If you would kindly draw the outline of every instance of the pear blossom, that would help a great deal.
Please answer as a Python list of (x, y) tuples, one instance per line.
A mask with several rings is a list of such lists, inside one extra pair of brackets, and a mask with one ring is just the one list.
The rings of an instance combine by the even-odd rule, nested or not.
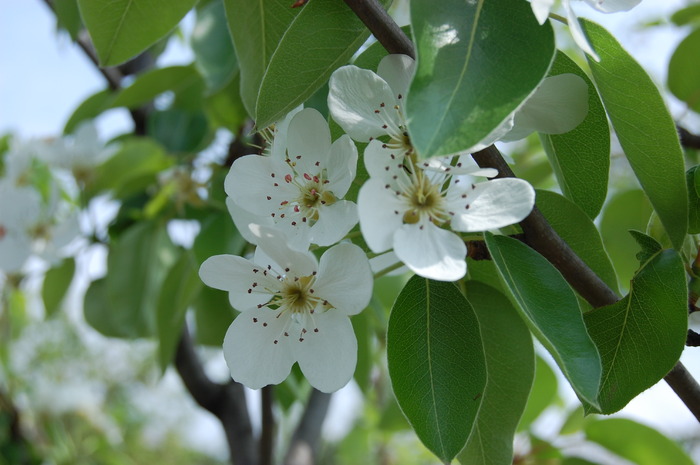
[(9, 273), (18, 272), (32, 253), (32, 238), (30, 234), (32, 227), (39, 218), (41, 206), (41, 199), (37, 191), (32, 188), (24, 186), (17, 187), (7, 179), (2, 179), (0, 183), (0, 230), (0, 270)]
[(354, 203), (343, 199), (355, 177), (358, 154), (355, 145), (347, 135), (342, 136), (332, 143), (329, 127), (322, 115), (314, 109), (309, 108), (298, 111), (290, 120), (285, 135), (286, 140), (284, 150), (276, 142), (270, 156), (248, 155), (235, 160), (225, 181), (225, 189), (229, 199), (227, 203), (239, 230), (245, 231), (248, 224), (273, 225), (283, 231), (296, 243), (309, 242), (323, 246), (331, 245), (344, 237), (357, 223), (357, 208)]
[[(586, 53), (592, 57), (597, 61), (601, 60), (591, 47), (582, 30), (576, 14), (571, 5), (571, 0), (561, 0), (566, 11), (569, 29), (576, 44)], [(641, 2), (641, 0), (583, 0), (590, 6), (596, 10), (603, 13), (613, 13), (631, 10)], [(531, 0), (531, 8), (541, 26), (547, 19), (552, 8), (556, 0)]]
[(366, 165), (371, 177), (360, 190), (358, 204), (361, 231), (371, 251), (378, 253), (393, 249), (397, 257), (416, 274), (435, 280), (452, 281), (460, 279), (466, 274), (466, 245), (456, 232), (474, 232), (500, 228), (520, 221), (526, 217), (533, 208), (535, 196), (533, 188), (524, 180), (509, 178), (477, 183), (473, 183), (464, 175), (495, 176), (495, 169), (479, 169), (468, 156), (460, 156), (452, 166), (451, 157), (410, 164), (398, 163), (391, 155), (380, 162), (376, 160)]
[(224, 342), (224, 355), (234, 380), (254, 389), (283, 381), (289, 374), (293, 364), (297, 362), (312, 386), (324, 392), (332, 392), (344, 386), (352, 377), (357, 359), (357, 342), (348, 316), (361, 312), (368, 305), (372, 292), (373, 280), (368, 261), (363, 251), (353, 244), (343, 243), (333, 246), (322, 255), (319, 263), (311, 252), (291, 248), (285, 236), (279, 230), (251, 224), (250, 231), (256, 238), (258, 246), (252, 260), (230, 255), (212, 256), (202, 264), (199, 274), (202, 280), (209, 286), (229, 292), (230, 304), (241, 312), (228, 329)]
[[(413, 155), (414, 150), (410, 138), (404, 113), (404, 103), (415, 68), (415, 61), (406, 55), (388, 55), (381, 60), (376, 73), (350, 65), (342, 67), (335, 71), (329, 81), (328, 107), (333, 119), (356, 141), (369, 142), (364, 153), (365, 160), (386, 157), (382, 152), (392, 153), (399, 159)], [(584, 120), (588, 112), (588, 87), (584, 80), (578, 76), (569, 73), (545, 78), (536, 88), (528, 98), (486, 137), (473, 147), (465, 147), (464, 152), (476, 152), (500, 140), (518, 140), (535, 131), (547, 134), (560, 134), (570, 131)]]

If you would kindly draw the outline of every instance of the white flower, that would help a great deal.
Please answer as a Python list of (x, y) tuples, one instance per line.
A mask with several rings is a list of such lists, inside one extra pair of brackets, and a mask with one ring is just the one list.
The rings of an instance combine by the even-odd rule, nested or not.
[[(598, 55), (593, 51), (584, 34), (578, 21), (576, 14), (571, 6), (571, 0), (561, 0), (566, 11), (569, 28), (572, 36), (576, 44), (586, 53), (593, 57), (596, 61), (600, 61)], [(598, 11), (605, 13), (612, 13), (624, 11), (628, 11), (641, 3), (641, 0), (583, 0), (590, 6)], [(539, 23), (542, 24), (547, 20), (550, 12), (554, 4), (554, 0), (531, 0), (531, 7)]]
[(200, 267), (200, 277), (208, 286), (228, 291), (232, 306), (242, 312), (231, 325), (224, 340), (224, 355), (234, 379), (253, 389), (282, 382), (287, 376), (296, 361), (313, 387), (325, 392), (332, 392), (344, 386), (352, 378), (357, 358), (357, 342), (348, 316), (356, 314), (363, 310), (370, 301), (373, 280), (367, 258), (359, 247), (346, 243), (339, 244), (325, 251), (318, 264), (313, 254), (289, 248), (285, 237), (277, 230), (252, 224), (250, 230), (257, 238), (258, 247), (252, 261), (233, 255), (220, 255), (208, 258)]
[[(391, 157), (366, 163), (370, 178), (359, 191), (358, 206), (361, 231), (369, 248), (377, 253), (392, 249), (401, 261), (418, 275), (437, 280), (452, 281), (462, 278), (466, 272), (466, 244), (454, 231), (473, 232), (499, 228), (521, 221), (533, 208), (535, 195), (533, 189), (526, 181), (514, 178), (500, 179), (473, 184), (463, 175), (495, 176), (495, 170), (477, 168), (468, 156), (459, 157), (455, 165), (450, 165), (451, 158), (439, 159), (407, 166)], [(443, 228), (448, 225), (453, 231)]]
[(342, 200), (355, 177), (357, 158), (357, 149), (349, 137), (344, 135), (331, 144), (330, 130), (323, 116), (316, 110), (309, 108), (300, 111), (290, 120), (286, 135), (286, 150), (280, 151), (276, 144), (271, 156), (249, 155), (236, 159), (225, 181), (225, 190), (230, 199), (229, 208), (239, 230), (245, 231), (249, 223), (273, 225), (283, 231), (296, 243), (309, 242), (323, 246), (331, 245), (344, 237), (357, 222), (357, 208), (353, 202)]
[[(328, 107), (333, 118), (352, 138), (360, 142), (369, 142), (364, 152), (365, 162), (374, 158), (385, 159), (387, 151), (400, 159), (414, 154), (403, 111), (405, 97), (415, 69), (415, 61), (406, 55), (387, 55), (379, 64), (377, 73), (351, 65), (342, 67), (335, 71), (329, 81)], [(548, 134), (558, 134), (570, 131), (584, 120), (588, 111), (588, 89), (584, 80), (573, 74), (564, 74), (544, 79), (528, 98), (486, 137), (473, 147), (465, 147), (463, 152), (474, 152), (482, 149), (501, 139), (510, 141), (520, 139), (535, 131)]]
[(31, 229), (40, 216), (41, 199), (38, 193), (30, 187), (17, 187), (7, 180), (1, 180), (0, 185), (0, 231), (0, 270), (10, 273), (20, 270), (32, 251), (32, 239), (30, 235)]

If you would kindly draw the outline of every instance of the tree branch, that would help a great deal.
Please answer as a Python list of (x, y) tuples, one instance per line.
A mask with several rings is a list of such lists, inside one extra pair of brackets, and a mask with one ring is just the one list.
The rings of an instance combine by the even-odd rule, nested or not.
[(196, 402), (203, 408), (215, 415), (220, 421), (224, 429), (229, 447), (231, 462), (235, 465), (258, 465), (258, 455), (254, 446), (254, 440), (243, 387), (241, 384), (232, 381), (226, 384), (215, 383), (208, 378), (194, 350), (193, 344), (187, 328), (185, 327), (178, 346), (175, 359), (175, 366), (186, 387)]
[(690, 148), (700, 150), (700, 135), (694, 134), (690, 132), (686, 129), (680, 126), (677, 126), (677, 130), (679, 135), (679, 139), (682, 146), (686, 148)]
[(331, 394), (326, 393), (313, 389), (311, 393), (303, 416), (293, 435), (291, 443), (284, 461), (284, 465), (314, 465), (321, 434), (321, 429), (327, 413), (331, 398)]
[[(619, 296), (604, 283), (568, 246), (551, 227), (536, 206), (530, 215), (520, 223), (525, 235), (525, 242), (551, 262), (563, 275), (569, 284), (584, 298), (595, 307), (610, 305), (619, 300)], [(414, 47), (405, 45), (402, 36), (406, 37), (376, 0), (345, 0), (383, 45), (391, 53), (405, 53), (415, 57)], [(679, 361), (665, 379), (692, 413), (700, 420), (700, 386), (695, 379), (690, 376), (684, 366)], [(471, 155), (480, 166), (496, 168), (499, 172), (498, 177), (515, 177), (496, 147), (492, 145)], [(407, 49), (413, 53), (406, 53)]]
[(273, 409), (273, 386), (269, 385), (261, 388), (261, 436), (259, 442), (260, 465), (272, 465), (273, 461), (275, 423)]

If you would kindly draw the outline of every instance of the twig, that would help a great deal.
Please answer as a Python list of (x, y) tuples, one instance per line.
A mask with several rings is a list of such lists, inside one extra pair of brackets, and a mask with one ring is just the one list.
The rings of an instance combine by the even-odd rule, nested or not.
[(196, 402), (203, 408), (215, 415), (221, 422), (227, 437), (231, 460), (234, 465), (258, 465), (258, 454), (254, 447), (254, 440), (247, 407), (243, 385), (232, 381), (226, 384), (221, 384), (211, 381), (203, 370), (201, 363), (194, 350), (193, 343), (185, 326), (178, 346), (175, 361), (175, 366), (186, 387)]
[(274, 434), (275, 424), (273, 410), (273, 386), (269, 385), (261, 388), (261, 434), (259, 442), (260, 460), (259, 465), (272, 465), (273, 461), (274, 441)]
[(700, 149), (700, 135), (694, 134), (690, 132), (686, 129), (680, 126), (677, 126), (678, 135), (682, 146), (686, 148)]
[[(615, 303), (619, 298), (568, 246), (551, 227), (536, 207), (531, 214), (520, 223), (526, 237), (525, 242), (545, 257), (558, 269), (577, 292), (596, 308)], [(344, 0), (357, 13), (360, 18), (390, 53), (395, 53), (399, 47), (403, 50), (409, 49), (401, 37), (407, 38), (376, 0)], [(690, 376), (684, 366), (679, 361), (665, 379), (693, 414), (700, 420), (700, 386), (695, 379)], [(491, 167), (499, 170), (499, 177), (515, 177), (498, 150), (493, 145), (472, 155), (481, 167)]]
[(324, 393), (313, 388), (311, 393), (303, 416), (293, 435), (291, 443), (284, 462), (285, 465), (314, 465), (319, 441), (321, 434), (321, 429), (327, 413), (331, 398), (331, 394)]

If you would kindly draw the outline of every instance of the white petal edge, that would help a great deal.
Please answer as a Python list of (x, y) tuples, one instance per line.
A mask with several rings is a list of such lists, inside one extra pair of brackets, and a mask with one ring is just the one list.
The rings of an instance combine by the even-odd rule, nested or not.
[(455, 281), (461, 279), (466, 273), (466, 264), (465, 260), (467, 249), (462, 239), (452, 231), (439, 228), (432, 223), (426, 221), (422, 223), (405, 225), (398, 230), (395, 235), (394, 251), (407, 267), (420, 276), (439, 281)]
[(531, 0), (531, 6), (532, 10), (538, 21), (540, 25), (543, 25), (548, 18), (550, 12), (554, 4), (554, 0)]
[(415, 72), (416, 63), (411, 57), (401, 54), (391, 54), (384, 57), (380, 62), (377, 69), (377, 75), (386, 81), (396, 97), (400, 95), (404, 98), (406, 97), (411, 81)]
[(357, 148), (351, 138), (346, 133), (332, 143), (326, 165), (329, 183), (328, 187), (334, 194), (338, 198), (343, 198), (350, 187), (355, 177), (357, 168), (358, 154)]
[(305, 108), (295, 115), (290, 121), (287, 133), (287, 155), (292, 162), (297, 163), (295, 170), (300, 173), (307, 173), (311, 175), (317, 175), (321, 169), (316, 165), (317, 161), (321, 166), (325, 165), (331, 145), (331, 138), (329, 126), (324, 117), (315, 108)]
[(328, 393), (336, 391), (346, 385), (352, 377), (357, 363), (357, 341), (349, 318), (341, 313), (330, 310), (314, 317), (318, 332), (310, 331), (305, 334), (303, 342), (299, 342), (297, 338), (291, 341), (291, 346), (294, 356), (298, 361), (301, 370), (312, 386), (321, 391)]
[[(224, 357), (234, 380), (252, 389), (258, 389), (267, 385), (280, 383), (289, 375), (294, 359), (289, 347), (289, 340), (280, 338), (285, 326), (288, 322), (288, 318), (275, 318), (277, 313), (269, 309), (255, 309), (237, 316), (229, 328), (225, 336), (223, 346)], [(278, 340), (278, 344), (274, 344), (274, 340)], [(262, 325), (267, 322), (267, 326)]]
[[(403, 223), (403, 215), (405, 208), (397, 198), (391, 189), (386, 189), (384, 180), (370, 177), (360, 189), (358, 197), (358, 212), (361, 232), (368, 246), (375, 253), (383, 252), (393, 247), (393, 237), (395, 232)], [(396, 210), (400, 214), (394, 214)]]
[(314, 288), (319, 297), (324, 298), (340, 312), (346, 315), (353, 315), (362, 311), (369, 303), (372, 294), (373, 282), (373, 277), (368, 260), (364, 252), (357, 246), (346, 242), (335, 246), (324, 253), (320, 260), (318, 275)]
[(279, 267), (279, 272), (285, 272), (288, 268), (294, 276), (308, 276), (317, 270), (317, 263), (315, 257), (307, 250), (308, 246), (302, 251), (291, 247), (288, 236), (278, 229), (259, 225), (250, 225), (249, 229), (257, 239), (258, 247), (263, 249), (266, 255), (272, 259)]
[(355, 203), (349, 201), (341, 200), (331, 205), (323, 207), (319, 209), (319, 220), (309, 229), (310, 239), (311, 242), (320, 246), (329, 246), (343, 239), (348, 232), (357, 224), (358, 218), (357, 207)]
[(606, 13), (614, 13), (624, 11), (628, 11), (637, 6), (642, 0), (585, 0), (591, 7), (601, 12)]
[(567, 13), (567, 17), (570, 33), (575, 42), (579, 47), (583, 51), (590, 56), (597, 62), (599, 62), (600, 58), (592, 48), (587, 39), (583, 31), (575, 13), (571, 6), (569, 0), (562, 0)]
[[(259, 305), (267, 303), (272, 298), (272, 294), (264, 289), (275, 289), (280, 286), (273, 277), (265, 275), (261, 272), (256, 273), (252, 270), (263, 268), (241, 257), (230, 255), (218, 255), (209, 258), (202, 263), (199, 270), (199, 276), (207, 286), (229, 292), (229, 301), (236, 310), (245, 312), (255, 308)], [(258, 283), (258, 286), (253, 287), (252, 283)]]

